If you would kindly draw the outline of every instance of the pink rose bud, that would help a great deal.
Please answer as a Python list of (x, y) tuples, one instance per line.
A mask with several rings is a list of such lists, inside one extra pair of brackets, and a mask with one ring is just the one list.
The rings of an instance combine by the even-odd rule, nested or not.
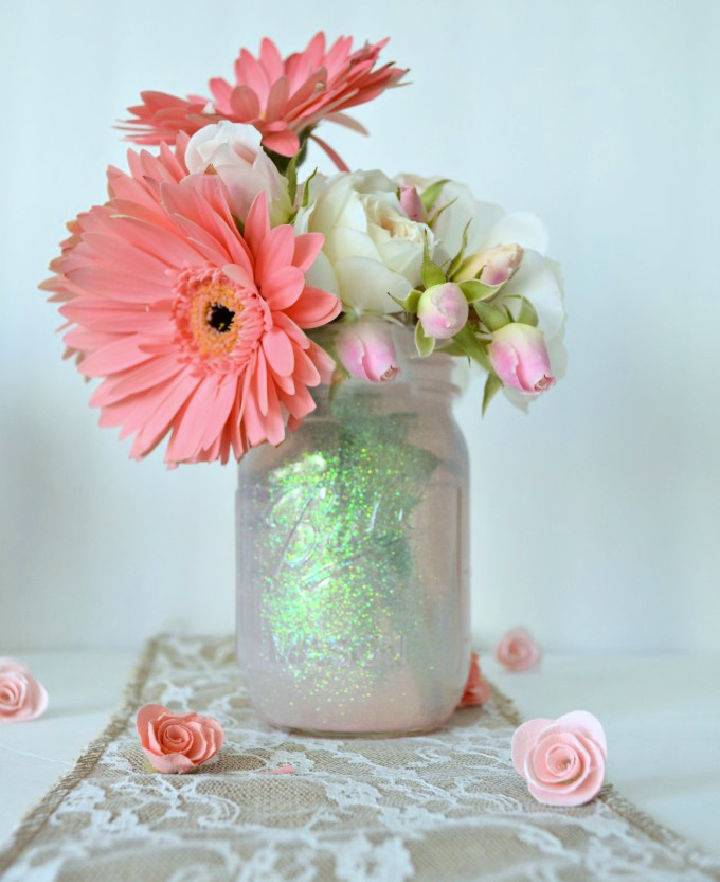
[(481, 672), (478, 652), (472, 652), (469, 672), (467, 682), (459, 706), (462, 707), (482, 706), (491, 696), (491, 689), (490, 685)]
[(492, 287), (497, 287), (505, 283), (519, 267), (523, 256), (523, 249), (518, 243), (507, 244), (488, 249), (479, 251), (471, 255), (464, 261), (455, 277), (458, 282), (462, 282), (477, 278), (483, 283)]
[(498, 645), (496, 651), (496, 657), (499, 663), (511, 671), (524, 671), (536, 667), (541, 657), (540, 647), (530, 633), (523, 628), (515, 628), (505, 634)]
[(148, 704), (140, 709), (137, 716), (137, 728), (142, 748), (152, 765), (157, 771), (165, 773), (186, 773), (206, 762), (217, 754), (223, 742), (223, 731), (221, 725), (212, 718), (202, 716), (194, 712), (183, 715), (175, 715), (162, 705)]
[(461, 288), (453, 283), (446, 283), (431, 287), (422, 294), (418, 303), (417, 316), (420, 323), (427, 336), (440, 340), (449, 339), (459, 332), (466, 324), (469, 312), (468, 302)]
[(492, 333), (492, 339), (488, 349), (488, 355), (492, 368), (505, 385), (529, 394), (544, 392), (555, 383), (542, 333), (538, 328), (520, 323), (510, 323)]
[(337, 343), (337, 353), (347, 371), (356, 378), (377, 383), (392, 380), (399, 372), (396, 352), (390, 329), (387, 323), (379, 319), (363, 318), (356, 322), (343, 325), (339, 331)]
[(599, 791), (604, 779), (607, 751), (606, 737), (600, 722), (587, 711), (577, 710), (564, 715), (557, 720), (535, 719), (522, 724), (514, 733), (511, 743), (512, 763), (517, 772), (525, 778), (530, 794), (543, 804), (567, 807), (577, 806), (589, 802)]
[(46, 690), (34, 677), (28, 668), (12, 658), (0, 658), (0, 724), (7, 723), (34, 720), (44, 713), (48, 704), (48, 695)]
[(418, 222), (424, 221), (425, 215), (422, 202), (415, 186), (401, 186), (399, 189), (399, 199), (401, 207), (409, 219)]

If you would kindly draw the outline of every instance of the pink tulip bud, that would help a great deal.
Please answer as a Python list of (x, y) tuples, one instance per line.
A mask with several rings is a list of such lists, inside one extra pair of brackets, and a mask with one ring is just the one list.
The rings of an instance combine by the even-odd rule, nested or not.
[(488, 349), (488, 355), (492, 368), (505, 385), (529, 394), (544, 392), (555, 383), (542, 333), (537, 327), (519, 323), (510, 323), (492, 333), (492, 339)]
[(423, 329), (428, 336), (440, 340), (449, 339), (459, 332), (467, 322), (469, 310), (467, 300), (461, 288), (452, 282), (431, 287), (422, 294), (418, 304), (417, 315)]
[(412, 186), (401, 186), (399, 189), (399, 199), (401, 207), (409, 219), (417, 222), (421, 222), (425, 220), (425, 214), (422, 203), (416, 187)]
[(505, 283), (519, 267), (522, 260), (523, 250), (520, 245), (514, 243), (506, 245), (500, 245), (490, 249), (479, 251), (469, 257), (464, 261), (455, 277), (457, 281), (464, 282), (477, 277), (484, 284), (495, 288)]
[(339, 332), (337, 342), (337, 353), (347, 371), (354, 377), (376, 383), (392, 380), (399, 372), (396, 351), (388, 324), (380, 319), (364, 318), (356, 322), (343, 325)]

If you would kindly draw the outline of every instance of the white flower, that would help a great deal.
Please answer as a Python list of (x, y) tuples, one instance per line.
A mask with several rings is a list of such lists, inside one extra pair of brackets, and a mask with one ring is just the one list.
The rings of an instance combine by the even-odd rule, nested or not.
[[(325, 234), (324, 254), (336, 280), (335, 290), (348, 308), (361, 312), (393, 313), (401, 309), (392, 297), (402, 300), (420, 280), (420, 270), (426, 239), (433, 249), (433, 233), (426, 224), (411, 220), (402, 209), (397, 193), (397, 184), (379, 171), (340, 174), (326, 182), (320, 190), (309, 217), (308, 228)], [(321, 260), (324, 273), (329, 267)]]
[(191, 138), (185, 151), (185, 162), (191, 174), (203, 173), (209, 170), (214, 170), (228, 189), (230, 205), (235, 215), (244, 220), (255, 196), (263, 192), (267, 194), (270, 204), (271, 221), (275, 224), (285, 221), (290, 208), (287, 193), (287, 184), (261, 146), (260, 141), (261, 135), (253, 126), (223, 121), (200, 128)]

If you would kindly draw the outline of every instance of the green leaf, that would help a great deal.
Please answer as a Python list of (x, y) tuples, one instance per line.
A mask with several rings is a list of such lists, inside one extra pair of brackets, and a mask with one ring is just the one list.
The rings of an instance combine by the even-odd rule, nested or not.
[(431, 355), (434, 349), (435, 343), (434, 339), (426, 335), (420, 322), (418, 322), (415, 327), (415, 343), (418, 354), (422, 357), (427, 357)]
[(490, 372), (487, 377), (484, 389), (482, 407), (482, 414), (485, 415), (488, 405), (492, 399), (502, 387), (503, 384), (499, 377), (494, 373)]
[(509, 324), (512, 319), (505, 310), (487, 303), (479, 301), (473, 303), (473, 308), (483, 324), (487, 327), (489, 331), (495, 331)]
[(428, 186), (420, 196), (421, 202), (426, 213), (429, 214), (433, 208), (442, 191), (443, 187), (449, 182), (449, 179), (442, 179)]
[(488, 286), (476, 279), (472, 279), (459, 284), (467, 299), (469, 304), (474, 304), (480, 301), (488, 299), (495, 293), (496, 288)]
[(485, 369), (489, 371), (490, 367), (484, 344), (476, 337), (471, 324), (466, 324), (464, 328), (457, 334), (453, 337), (453, 341), (459, 345), (464, 353), (473, 360), (481, 364)]

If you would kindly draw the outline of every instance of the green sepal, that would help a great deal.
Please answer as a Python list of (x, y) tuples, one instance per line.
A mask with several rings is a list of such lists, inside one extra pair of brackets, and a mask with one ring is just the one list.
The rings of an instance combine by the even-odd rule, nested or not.
[(428, 186), (420, 196), (420, 199), (427, 216), (429, 215), (441, 193), (442, 189), (449, 181), (449, 179), (442, 179)]
[(428, 219), (427, 224), (432, 228), (435, 223), (440, 216), (456, 202), (458, 197), (454, 197), (454, 198), (441, 207), (436, 211)]
[(403, 307), (405, 311), (413, 314), (417, 312), (418, 305), (422, 292), (413, 288), (404, 302)]
[(460, 267), (464, 259), (465, 251), (467, 247), (469, 228), (473, 218), (470, 218), (465, 225), (463, 233), (461, 247), (451, 261), (447, 269), (447, 277), (451, 282), (453, 279), (453, 275)]
[(499, 377), (493, 372), (489, 372), (485, 383), (483, 395), (482, 408), (482, 415), (484, 416), (491, 400), (503, 386), (503, 384)]
[(471, 324), (466, 324), (464, 328), (453, 337), (453, 341), (459, 345), (465, 355), (481, 364), (486, 370), (490, 371), (490, 366), (484, 344), (475, 335)]
[(430, 356), (434, 350), (435, 344), (434, 338), (428, 337), (425, 332), (420, 322), (417, 322), (415, 329), (415, 343), (418, 355), (424, 358)]
[(514, 295), (503, 295), (503, 300), (510, 299), (519, 301), (520, 305), (517, 316), (513, 321), (535, 327), (537, 327), (539, 323), (538, 313), (533, 305), (527, 298), (522, 295)]
[(456, 357), (467, 357), (465, 350), (460, 343), (453, 339), (452, 340), (444, 342), (440, 348), (435, 350), (444, 354)]
[(397, 298), (391, 293), (387, 292), (393, 301), (401, 307), (403, 311), (414, 314), (416, 313), (420, 297), (422, 296), (422, 292), (417, 289), (412, 289), (404, 300)]
[(310, 183), (315, 177), (318, 173), (318, 169), (316, 166), (315, 168), (305, 181), (303, 187), (303, 193), (301, 205), (302, 208), (306, 208), (309, 204), (310, 198)]
[(288, 195), (291, 207), (294, 208), (297, 191), (297, 162), (298, 154), (295, 154), (289, 161), (285, 174), (288, 185)]
[(504, 309), (493, 305), (479, 301), (473, 303), (473, 308), (480, 320), (491, 332), (498, 330), (508, 324), (513, 320)]
[(476, 279), (472, 279), (458, 284), (464, 293), (469, 304), (474, 304), (481, 301), (486, 300), (493, 296), (497, 290), (497, 287), (489, 286)]
[(421, 269), (421, 280), (426, 289), (446, 283), (447, 279), (443, 270), (431, 260), (429, 252), (428, 240), (426, 235), (423, 258)]

